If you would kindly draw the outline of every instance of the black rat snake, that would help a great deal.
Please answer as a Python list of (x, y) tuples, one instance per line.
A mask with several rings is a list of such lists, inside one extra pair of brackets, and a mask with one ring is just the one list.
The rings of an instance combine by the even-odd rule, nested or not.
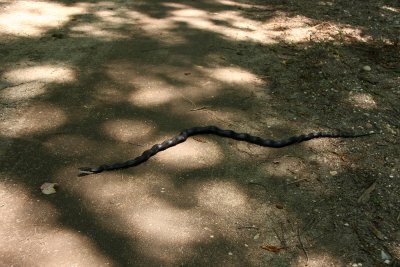
[(204, 127), (195, 127), (184, 130), (178, 135), (159, 144), (157, 144), (145, 151), (140, 156), (122, 163), (106, 164), (96, 167), (87, 167), (79, 168), (79, 176), (81, 176), (119, 169), (123, 169), (136, 166), (146, 161), (151, 157), (160, 152), (185, 141), (191, 136), (203, 134), (210, 134), (242, 141), (244, 141), (265, 147), (279, 148), (306, 141), (317, 138), (355, 138), (374, 134), (374, 132), (360, 134), (344, 133), (318, 132), (289, 137), (288, 139), (276, 140), (265, 139), (245, 133), (238, 133), (231, 130), (227, 130), (221, 129), (215, 126), (206, 126)]

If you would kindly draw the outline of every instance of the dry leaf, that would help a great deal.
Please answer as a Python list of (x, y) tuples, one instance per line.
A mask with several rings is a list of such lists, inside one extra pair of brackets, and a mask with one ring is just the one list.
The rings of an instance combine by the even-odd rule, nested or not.
[(40, 188), (42, 192), (42, 193), (47, 195), (56, 193), (56, 189), (58, 186), (58, 184), (56, 183), (45, 183), (43, 184), (42, 184)]

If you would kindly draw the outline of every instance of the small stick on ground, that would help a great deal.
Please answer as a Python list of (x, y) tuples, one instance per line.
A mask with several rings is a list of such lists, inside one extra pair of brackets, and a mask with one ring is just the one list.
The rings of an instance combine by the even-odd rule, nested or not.
[(297, 230), (297, 234), (298, 240), (300, 244), (301, 248), (303, 251), (305, 255), (306, 259), (306, 267), (308, 264), (309, 259), (308, 254), (301, 239), (300, 234), (300, 230), (298, 226)]
[(258, 230), (259, 228), (254, 225), (250, 225), (252, 226), (238, 226), (237, 229), (254, 229)]
[(190, 111), (194, 111), (203, 110), (209, 108), (206, 106), (202, 106), (202, 107), (190, 109)]

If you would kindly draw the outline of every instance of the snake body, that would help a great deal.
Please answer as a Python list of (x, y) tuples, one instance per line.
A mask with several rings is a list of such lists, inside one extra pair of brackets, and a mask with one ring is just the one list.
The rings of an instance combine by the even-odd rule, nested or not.
[(156, 144), (149, 149), (145, 151), (139, 156), (133, 159), (124, 162), (111, 164), (106, 164), (96, 167), (87, 167), (79, 168), (79, 176), (81, 176), (115, 170), (128, 168), (136, 166), (146, 161), (159, 152), (179, 144), (187, 140), (188, 137), (198, 135), (210, 134), (233, 139), (250, 143), (265, 147), (279, 148), (306, 141), (317, 138), (353, 138), (365, 136), (373, 134), (373, 132), (360, 134), (346, 133), (318, 132), (313, 132), (306, 134), (290, 137), (286, 139), (277, 140), (265, 139), (245, 133), (240, 133), (230, 130), (225, 130), (215, 126), (205, 126), (203, 127), (195, 127), (184, 130), (174, 137), (165, 141), (160, 144)]

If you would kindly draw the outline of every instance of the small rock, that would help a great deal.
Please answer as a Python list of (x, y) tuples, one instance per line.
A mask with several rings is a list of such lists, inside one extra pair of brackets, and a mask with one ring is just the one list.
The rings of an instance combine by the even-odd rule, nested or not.
[(231, 252), (229, 252), (228, 255), (232, 256), (234, 254)]
[(335, 176), (339, 173), (336, 171), (330, 171), (330, 175), (333, 176)]
[[(383, 259), (385, 263), (388, 264), (390, 263), (391, 257), (389, 254), (382, 250), (381, 251), (381, 255), (382, 261)], [(385, 262), (389, 261), (388, 262), (388, 263)]]
[(365, 71), (371, 71), (371, 67), (367, 65), (365, 65), (365, 67), (364, 65), (362, 69)]
[(252, 238), (255, 240), (257, 240), (260, 236), (260, 234), (258, 233)]

